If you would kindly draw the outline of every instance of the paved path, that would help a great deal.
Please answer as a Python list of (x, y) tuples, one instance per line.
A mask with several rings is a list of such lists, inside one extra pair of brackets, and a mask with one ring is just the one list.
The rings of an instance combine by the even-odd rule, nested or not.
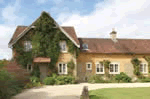
[(63, 85), (49, 86), (45, 86), (41, 88), (34, 88), (26, 90), (23, 92), (15, 96), (13, 99), (80, 99), (80, 96), (82, 92), (83, 86), (88, 86), (89, 90), (91, 90), (103, 88), (114, 88), (131, 87), (150, 87), (150, 83), (118, 83), (120, 84), (116, 83), (102, 84), (96, 84), (80, 83), (82, 84), (78, 84), (74, 85), (75, 84), (69, 85)]

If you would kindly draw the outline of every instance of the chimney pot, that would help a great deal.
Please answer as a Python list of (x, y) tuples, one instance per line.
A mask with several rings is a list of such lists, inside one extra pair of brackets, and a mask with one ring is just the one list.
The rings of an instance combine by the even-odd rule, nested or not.
[(110, 36), (111, 38), (114, 42), (118, 41), (116, 39), (117, 33), (113, 27), (111, 34), (110, 32)]

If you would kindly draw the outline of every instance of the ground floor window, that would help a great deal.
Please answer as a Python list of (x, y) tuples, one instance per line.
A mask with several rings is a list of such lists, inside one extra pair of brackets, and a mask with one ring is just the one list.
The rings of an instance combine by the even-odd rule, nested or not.
[(67, 74), (67, 64), (65, 63), (59, 63), (58, 66), (58, 74)]
[(119, 74), (120, 73), (119, 68), (119, 64), (117, 63), (111, 63), (109, 67), (109, 73), (112, 74)]
[(141, 63), (139, 69), (140, 72), (143, 73), (148, 73), (148, 67), (146, 63)]
[(86, 65), (86, 69), (88, 70), (92, 70), (92, 63), (91, 62), (87, 62)]
[(104, 65), (99, 63), (96, 63), (96, 74), (104, 74)]
[(28, 72), (32, 72), (33, 69), (31, 64), (28, 64), (27, 66), (27, 70)]

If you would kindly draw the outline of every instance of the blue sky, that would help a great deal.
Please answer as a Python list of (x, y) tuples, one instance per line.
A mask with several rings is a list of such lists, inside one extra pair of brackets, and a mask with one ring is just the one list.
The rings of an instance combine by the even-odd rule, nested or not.
[(42, 11), (46, 11), (50, 13), (53, 18), (61, 25), (66, 26), (74, 26), (78, 37), (87, 37), (106, 38), (110, 38), (109, 34), (112, 30), (112, 28), (115, 28), (117, 32), (117, 38), (131, 38), (150, 39), (150, 15), (149, 11), (150, 7), (150, 1), (148, 0), (0, 0), (0, 31), (1, 29), (0, 38), (0, 59), (1, 59), (5, 58), (10, 59), (12, 55), (11, 49), (9, 48), (8, 47), (8, 43), (12, 36), (15, 30), (16, 26), (21, 25), (29, 25), (39, 16)]

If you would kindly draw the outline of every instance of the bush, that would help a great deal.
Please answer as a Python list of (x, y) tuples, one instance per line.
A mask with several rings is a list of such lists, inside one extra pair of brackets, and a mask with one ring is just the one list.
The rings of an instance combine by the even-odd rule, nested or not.
[(72, 76), (59, 76), (56, 78), (57, 84), (61, 83), (59, 84), (71, 84), (75, 83), (75, 78)]
[(146, 77), (143, 79), (141, 79), (141, 82), (150, 82), (150, 78)]
[(55, 79), (52, 77), (46, 77), (43, 81), (44, 84), (47, 85), (54, 85), (55, 83)]
[(15, 95), (20, 92), (21, 92), (22, 88), (23, 90), (24, 85), (17, 80), (16, 81), (15, 77), (11, 76), (11, 74), (10, 74), (6, 71), (5, 70), (1, 70), (0, 73), (0, 99), (10, 99), (11, 97), (11, 96)]
[(88, 79), (89, 84), (90, 83), (110, 83), (112, 82), (108, 80), (104, 80), (101, 75), (94, 75), (92, 76)]
[(31, 83), (35, 83), (40, 82), (40, 79), (38, 77), (32, 76), (31, 78), (30, 76), (30, 81)]
[(121, 73), (116, 75), (115, 78), (118, 82), (119, 84), (120, 81), (127, 82), (131, 82), (132, 79), (127, 75), (125, 73), (121, 72)]

